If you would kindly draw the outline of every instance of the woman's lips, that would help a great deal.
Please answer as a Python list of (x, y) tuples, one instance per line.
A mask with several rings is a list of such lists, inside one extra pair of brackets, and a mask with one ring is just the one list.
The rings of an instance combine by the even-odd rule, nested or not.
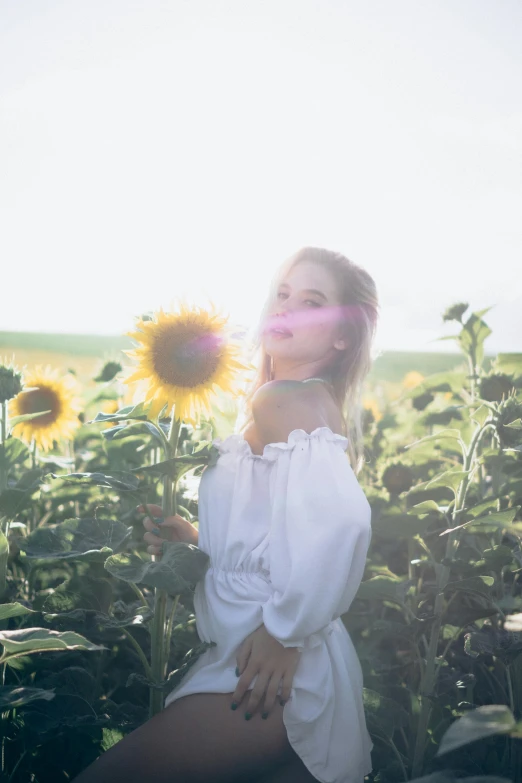
[(286, 329), (272, 328), (273, 329), (269, 329), (269, 333), (272, 337), (281, 338), (292, 337), (292, 333), (288, 330)]

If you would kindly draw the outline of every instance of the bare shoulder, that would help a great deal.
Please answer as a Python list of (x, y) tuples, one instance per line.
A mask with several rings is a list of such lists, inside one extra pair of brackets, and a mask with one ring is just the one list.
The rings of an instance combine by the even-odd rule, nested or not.
[(320, 426), (327, 426), (334, 432), (341, 433), (342, 423), (340, 412), (332, 396), (322, 382), (303, 382), (291, 380), (269, 381), (256, 391), (252, 401), (252, 414), (261, 443), (286, 442), (290, 433), (296, 429), (302, 429), (309, 433)]

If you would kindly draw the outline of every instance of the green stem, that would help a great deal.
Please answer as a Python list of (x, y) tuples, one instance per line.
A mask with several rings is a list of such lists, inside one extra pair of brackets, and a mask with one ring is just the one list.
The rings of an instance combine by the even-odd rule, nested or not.
[(5, 445), (7, 434), (7, 402), (3, 401), (1, 405), (0, 434), (0, 492), (4, 491), (7, 487), (7, 466), (5, 458)]
[(142, 603), (143, 606), (149, 606), (148, 602), (144, 594), (140, 589), (135, 583), (129, 582), (128, 584), (135, 593)]
[[(444, 590), (449, 579), (450, 567), (445, 565), (437, 568), (437, 592), (434, 605), (434, 619), (431, 629), (426, 665), (421, 682), (420, 692), (421, 706), (418, 722), (412, 769), (412, 778), (421, 777), (427, 731), (432, 707), (431, 702), (440, 666), (437, 665), (436, 657), (444, 609)], [(459, 485), (455, 503), (452, 514), (452, 523), (455, 528), (463, 511), (470, 478), (469, 472), (474, 458), (476, 449), (484, 432), (494, 425), (489, 421), (478, 427), (473, 436), (464, 460), (463, 470), (468, 472)], [(458, 531), (455, 530), (448, 535), (445, 558), (450, 561), (459, 543)]]
[(132, 644), (137, 653), (141, 660), (145, 670), (147, 677), (152, 680), (152, 671), (144, 652), (141, 646), (128, 630), (124, 627), (120, 630), (122, 630)]
[[(7, 402), (3, 401), (0, 406), (0, 494), (8, 487), (8, 470), (5, 449), (5, 445), (7, 434)], [(0, 528), (2, 533), (7, 537), (9, 533), (9, 517), (7, 516), (3, 517), (0, 513)]]
[(173, 624), (174, 617), (176, 613), (180, 595), (176, 595), (172, 606), (170, 615), (167, 623), (167, 627), (165, 641), (165, 667), (163, 675), (166, 680), (167, 674), (167, 670), (170, 651), (170, 647)]
[[(167, 591), (155, 588), (154, 615), (151, 643), (152, 644), (151, 655), (152, 680), (157, 684), (164, 681), (166, 664), (165, 629)], [(162, 508), (164, 517), (170, 516), (176, 513), (176, 481), (165, 475), (163, 482), (163, 497)], [(181, 420), (176, 419), (174, 408), (171, 415), (171, 421), (168, 440), (167, 458), (174, 458), (176, 454), (181, 424)], [(164, 696), (162, 691), (150, 688), (149, 717), (151, 718), (163, 709)]]
[(397, 748), (392, 739), (387, 739), (391, 747), (393, 752), (397, 759), (402, 771), (404, 781), (408, 781), (408, 777), (406, 769), (400, 753)]

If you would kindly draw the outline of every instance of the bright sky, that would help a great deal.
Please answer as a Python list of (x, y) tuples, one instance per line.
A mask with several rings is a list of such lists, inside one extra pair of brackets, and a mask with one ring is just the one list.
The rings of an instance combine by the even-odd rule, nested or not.
[(260, 310), (275, 266), (306, 243), (339, 250), (373, 274), (382, 306), (376, 349), (452, 350), (452, 341), (433, 342), (436, 337), (457, 332), (454, 324), (442, 324), (441, 313), (452, 302), (464, 300), (475, 310), (495, 305), (485, 318), (493, 330), (485, 351), (522, 351), (522, 4), (515, 0), (132, 0), (0, 0), (0, 330), (121, 333), (133, 328), (135, 315), (167, 305), (176, 294), (213, 298), (240, 324), (251, 326)]

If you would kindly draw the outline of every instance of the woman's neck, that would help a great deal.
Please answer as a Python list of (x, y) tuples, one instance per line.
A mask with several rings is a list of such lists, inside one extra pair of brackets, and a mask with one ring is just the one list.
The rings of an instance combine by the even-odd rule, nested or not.
[(327, 369), (321, 370), (321, 368), (316, 366), (311, 365), (292, 368), (280, 368), (275, 367), (272, 372), (271, 380), (293, 380), (300, 381), (311, 380), (312, 378), (325, 380), (327, 382), (331, 382), (331, 377), (330, 373)]

